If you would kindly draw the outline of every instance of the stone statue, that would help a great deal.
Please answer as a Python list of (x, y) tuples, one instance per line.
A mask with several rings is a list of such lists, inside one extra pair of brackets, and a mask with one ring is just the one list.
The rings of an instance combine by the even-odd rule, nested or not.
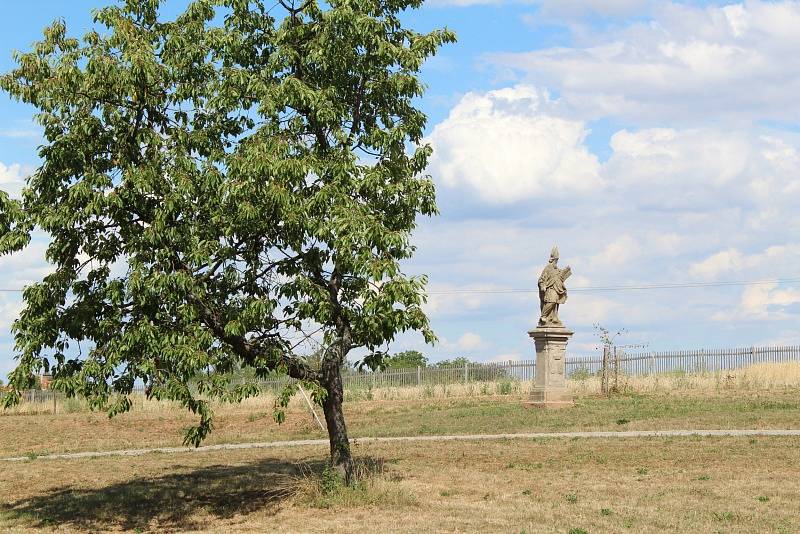
[(559, 327), (563, 326), (558, 317), (558, 311), (559, 305), (564, 303), (567, 298), (567, 292), (564, 282), (571, 274), (571, 269), (568, 265), (565, 269), (559, 269), (557, 265), (559, 254), (557, 247), (553, 247), (548, 264), (543, 270), (538, 280), (541, 316), (538, 322), (538, 326), (555, 326)]

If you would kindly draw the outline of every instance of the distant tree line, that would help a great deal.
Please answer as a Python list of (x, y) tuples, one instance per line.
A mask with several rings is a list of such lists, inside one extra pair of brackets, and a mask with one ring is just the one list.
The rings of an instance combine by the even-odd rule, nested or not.
[(429, 368), (462, 368), (466, 365), (470, 366), (470, 376), (472, 380), (493, 379), (509, 376), (507, 370), (494, 367), (483, 362), (476, 362), (462, 356), (443, 360), (433, 363), (429, 362), (427, 357), (418, 351), (411, 350), (401, 352), (384, 358), (385, 368), (388, 369)]

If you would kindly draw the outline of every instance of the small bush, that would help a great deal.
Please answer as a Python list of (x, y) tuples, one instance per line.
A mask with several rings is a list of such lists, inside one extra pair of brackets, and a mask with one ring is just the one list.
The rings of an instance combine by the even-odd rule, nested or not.
[(578, 498), (576, 493), (570, 493), (565, 496), (565, 498), (569, 503), (573, 504), (577, 502)]
[(345, 484), (338, 471), (327, 466), (319, 473), (314, 473), (308, 470), (298, 479), (294, 479), (294, 495), (296, 500), (313, 508), (356, 508), (366, 506), (386, 507), (391, 506), (398, 507), (415, 506), (419, 503), (411, 493), (389, 477), (384, 470), (382, 463), (369, 460), (356, 460), (354, 471), (354, 481), (349, 485)]
[(500, 395), (510, 395), (513, 391), (513, 383), (509, 381), (502, 381), (498, 387), (498, 391)]
[(324, 496), (325, 495), (330, 495), (335, 493), (343, 486), (343, 481), (339, 473), (328, 465), (327, 464), (321, 475), (320, 480), (320, 488)]
[(593, 376), (591, 372), (585, 367), (582, 367), (577, 369), (570, 374), (570, 378), (574, 380), (583, 381), (588, 379)]

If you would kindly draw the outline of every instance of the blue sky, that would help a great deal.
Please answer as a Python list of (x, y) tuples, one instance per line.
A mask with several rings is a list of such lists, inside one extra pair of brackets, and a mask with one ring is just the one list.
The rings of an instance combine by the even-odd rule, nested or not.
[[(404, 266), (408, 272), (429, 274), (431, 296), (427, 310), (441, 342), (426, 348), (418, 335), (401, 335), (393, 350), (419, 349), (433, 360), (463, 356), (482, 361), (533, 358), (533, 346), (526, 334), (539, 316), (536, 293), (466, 293), (458, 291), (533, 288), (553, 244), (559, 245), (562, 265), (572, 265), (571, 288), (800, 278), (800, 134), (800, 2), (676, 2), (641, 0), (434, 0), (405, 19), (420, 32), (445, 25), (457, 32), (460, 42), (446, 47), (424, 67), (423, 78), (430, 88), (419, 104), (429, 116), (428, 139), (436, 151), (429, 169), (437, 184), (441, 216), (422, 221), (415, 236), (419, 254)], [(800, 343), (800, 283), (773, 283), (633, 291), (573, 291), (562, 309), (562, 320), (577, 333), (569, 347), (573, 354), (592, 354), (598, 342), (592, 324), (627, 329), (625, 343), (646, 343), (651, 350)], [(90, 10), (108, 2), (99, 0), (35, 0), (7, 5), (0, 25), (0, 71), (12, 68), (11, 50), (28, 50), (48, 22), (63, 17), (71, 34), (80, 36), (91, 24)], [(0, 94), (0, 187), (14, 193), (37, 163), (36, 148), (41, 141), (29, 107), (12, 102)], [(20, 287), (48, 271), (41, 258), (46, 242), (39, 240), (23, 255), (0, 258), (3, 288)], [(8, 330), (20, 304), (17, 294), (0, 293), (0, 376), (13, 368), (13, 345)], [(171, 16), (187, 5), (184, 0), (169, 0), (163, 12)]]

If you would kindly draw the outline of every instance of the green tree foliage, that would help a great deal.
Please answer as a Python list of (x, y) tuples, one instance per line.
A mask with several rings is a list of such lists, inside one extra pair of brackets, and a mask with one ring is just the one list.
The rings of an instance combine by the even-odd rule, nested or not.
[[(419, 330), (429, 342), (435, 337), (423, 312), (425, 278), (403, 275), (398, 262), (414, 253), (409, 240), (418, 215), (436, 214), (434, 183), (424, 172), (432, 149), (421, 143), (426, 117), (412, 102), (424, 92), (417, 74), (424, 60), (455, 36), (445, 29), (421, 34), (401, 25), (401, 11), (419, 7), (421, 0), (308, 0), (299, 5), (251, 0), (196, 0), (174, 21), (159, 20), (159, 0), (129, 0), (94, 13), (99, 29), (79, 39), (68, 37), (63, 21), (51, 24), (30, 52), (15, 55), (17, 68), (0, 79), (0, 86), (15, 98), (34, 106), (46, 140), (40, 151), (42, 166), (30, 177), (19, 201), (0, 193), (0, 253), (21, 251), (37, 229), (52, 237), (46, 254), (56, 271), (24, 290), (25, 307), (13, 327), (19, 360), (5, 405), (16, 403), (29, 377), (43, 368), (52, 372), (55, 388), (82, 397), (113, 415), (131, 408), (128, 395), (137, 379), (145, 382), (149, 397), (175, 400), (199, 416), (199, 423), (188, 432), (186, 441), (197, 446), (213, 427), (209, 398), (237, 401), (258, 392), (254, 383), (230, 385), (230, 372), (238, 363), (264, 377), (275, 369), (307, 383), (325, 410), (334, 465), (348, 471), (351, 461), (341, 404), (341, 366), (351, 348), (366, 347), (366, 365), (379, 366), (386, 346), (400, 330)], [(320, 369), (312, 369), (298, 353), (297, 340), (321, 329), (327, 349)], [(188, 385), (202, 373), (195, 390)]]
[(462, 356), (451, 359), (442, 360), (436, 363), (436, 367), (462, 367), (466, 364), (473, 363), (467, 358)]
[(411, 350), (409, 351), (404, 351), (384, 358), (383, 363), (386, 368), (398, 369), (401, 368), (406, 368), (427, 367), (428, 360), (420, 351)]
[(466, 366), (468, 369), (468, 375), (469, 379), (474, 381), (495, 380), (506, 378), (511, 376), (507, 369), (503, 368), (503, 364), (493, 363), (472, 362), (466, 357), (461, 356), (451, 359), (442, 360), (436, 363), (436, 366), (440, 368), (451, 368), (462, 369)]

